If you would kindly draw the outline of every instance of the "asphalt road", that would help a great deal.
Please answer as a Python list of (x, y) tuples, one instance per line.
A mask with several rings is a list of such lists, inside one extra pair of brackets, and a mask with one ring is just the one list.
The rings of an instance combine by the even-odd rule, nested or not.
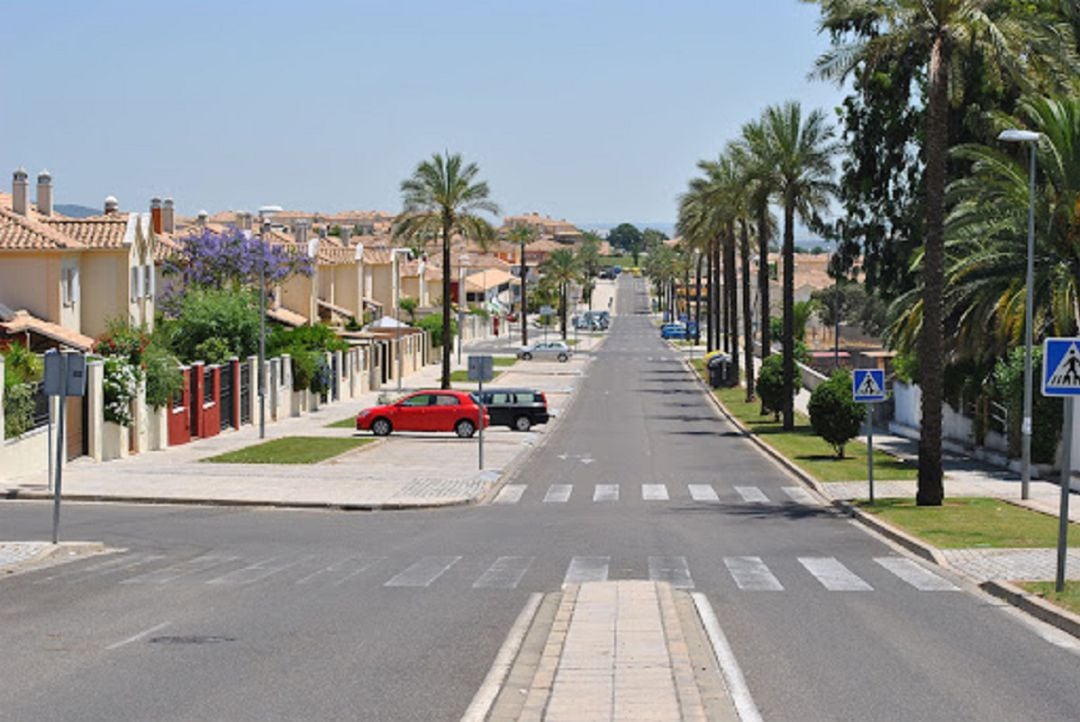
[[(425, 512), (345, 513), (69, 504), (65, 508), (64, 537), (104, 541), (126, 552), (0, 580), (0, 720), (255, 720), (283, 719), (455, 720), (463, 713), (530, 592), (555, 590), (567, 579), (662, 578), (708, 594), (764, 718), (772, 720), (1073, 720), (1080, 716), (1080, 656), (1073, 645), (932, 568), (912, 563), (890, 546), (804, 497), (791, 479), (716, 415), (674, 353), (661, 344), (646, 315), (642, 281), (621, 281), (617, 317), (565, 418), (510, 482), (498, 503), (476, 508)], [(13, 539), (47, 538), (50, 519), (46, 503), (0, 503), (0, 537)]]

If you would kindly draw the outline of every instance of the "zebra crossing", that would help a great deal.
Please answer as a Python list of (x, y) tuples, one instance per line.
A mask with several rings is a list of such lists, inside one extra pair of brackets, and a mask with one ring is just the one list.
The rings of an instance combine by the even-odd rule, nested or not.
[(471, 558), (461, 555), (434, 555), (408, 559), (356, 554), (330, 560), (312, 555), (274, 555), (250, 560), (237, 555), (209, 553), (173, 562), (158, 554), (129, 552), (98, 562), (60, 569), (34, 580), (36, 584), (84, 583), (96, 578), (131, 587), (161, 589), (178, 584), (210, 590), (249, 588), (268, 583), (300, 588), (341, 588), (353, 584), (390, 589), (428, 589), (442, 584), (467, 585), (474, 590), (512, 590), (521, 587), (546, 588), (540, 578), (529, 582), (531, 572), (538, 575), (537, 566), (545, 569), (544, 579), (550, 579), (553, 569), (565, 565), (561, 583), (568, 584), (608, 580), (615, 568), (617, 578), (646, 578), (669, 583), (680, 589), (696, 589), (695, 577), (707, 578), (708, 586), (732, 584), (742, 592), (781, 592), (810, 583), (812, 587), (828, 592), (868, 592), (901, 588), (922, 592), (959, 591), (952, 582), (911, 559), (895, 556), (864, 558), (843, 561), (832, 556), (807, 556), (764, 558), (757, 556), (720, 556), (706, 562), (698, 562), (693, 572), (686, 556), (661, 555), (637, 559), (592, 554), (560, 558), (540, 558), (526, 554)]
[[(705, 483), (689, 483), (684, 486), (676, 484), (670, 489), (667, 483), (646, 483), (637, 488), (628, 486), (627, 493), (623, 493), (623, 484), (601, 483), (590, 485), (578, 485), (559, 483), (548, 485), (540, 501), (545, 504), (567, 504), (576, 493), (580, 496), (591, 494), (591, 502), (608, 503), (622, 500), (659, 501), (684, 501), (688, 498), (695, 502), (711, 504), (721, 503), (721, 496), (714, 485)], [(737, 485), (730, 488), (739, 503), (766, 505), (795, 503), (802, 505), (818, 506), (822, 503), (803, 487), (781, 487), (782, 495), (772, 492), (778, 498), (772, 498), (759, 487)], [(508, 484), (502, 488), (492, 501), (494, 505), (514, 505), (528, 498), (529, 484)]]

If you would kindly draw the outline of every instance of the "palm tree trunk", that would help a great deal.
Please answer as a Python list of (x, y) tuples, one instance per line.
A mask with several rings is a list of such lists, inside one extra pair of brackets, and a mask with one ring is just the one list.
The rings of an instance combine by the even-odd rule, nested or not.
[(714, 269), (716, 296), (715, 300), (718, 323), (717, 348), (727, 352), (729, 348), (729, 342), (727, 324), (727, 317), (726, 298), (724, 294), (722, 280), (722, 240), (719, 235), (714, 244)]
[(565, 341), (567, 338), (567, 325), (568, 305), (569, 283), (565, 281), (562, 285), (561, 301), (561, 320), (560, 327), (562, 339)]
[[(443, 246), (442, 250), (443, 282), (442, 357), (442, 368), (441, 389), (451, 389), (450, 381), (451, 349), (452, 340), (451, 333), (451, 286), (450, 281), (451, 269), (450, 224), (443, 223)], [(464, 301), (464, 286), (459, 291), (459, 303)]]
[(948, 82), (949, 48), (943, 35), (939, 34), (934, 40), (930, 56), (926, 140), (926, 222), (923, 267), (923, 317), (920, 338), (920, 385), (922, 390), (917, 505), (941, 505), (944, 497), (942, 459), (942, 406), (944, 377), (942, 303), (944, 277), (943, 229), (948, 133)]
[(706, 301), (707, 341), (707, 352), (715, 350), (714, 340), (716, 323), (713, 313), (713, 300), (715, 293), (715, 288), (713, 284), (713, 265), (712, 246), (710, 242), (705, 249), (707, 290), (709, 295)]
[(741, 231), (741, 247), (742, 301), (746, 387), (746, 402), (754, 400), (754, 379), (752, 325), (750, 295), (750, 259), (748, 223), (745, 218), (740, 221)]
[(731, 367), (734, 379), (738, 380), (740, 363), (739, 354), (738, 319), (738, 294), (737, 277), (734, 221), (727, 223), (726, 232), (725, 255), (725, 287), (729, 318), (728, 325), (730, 339)]
[(760, 324), (761, 354), (763, 361), (771, 352), (770, 305), (768, 256), (769, 252), (768, 223), (768, 203), (761, 203), (758, 208), (757, 230), (758, 234), (758, 252), (759, 256), (758, 285), (760, 309)]
[(782, 405), (784, 430), (791, 430), (794, 426), (794, 412), (793, 403), (795, 367), (794, 356), (794, 276), (794, 198), (786, 197), (784, 212), (783, 265), (783, 361), (783, 394)]
[(525, 258), (525, 244), (522, 240), (521, 247), (520, 271), (521, 285), (521, 295), (522, 303), (520, 311), (521, 327), (521, 342), (523, 346), (528, 345), (527, 318), (527, 306), (528, 302), (527, 293), (527, 266)]
[(703, 258), (702, 254), (698, 253), (696, 262), (695, 283), (695, 330), (694, 341), (695, 345), (700, 344), (701, 314), (701, 304), (702, 270)]

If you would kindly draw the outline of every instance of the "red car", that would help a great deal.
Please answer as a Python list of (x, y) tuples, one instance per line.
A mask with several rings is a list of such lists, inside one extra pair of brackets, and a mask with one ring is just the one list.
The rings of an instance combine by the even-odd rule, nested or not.
[[(422, 431), (433, 432), (452, 431), (462, 438), (471, 438), (478, 428), (479, 406), (472, 396), (466, 392), (447, 390), (417, 391), (405, 396), (394, 403), (365, 409), (356, 416), (356, 430), (370, 431), (377, 436), (387, 436), (393, 431)], [(484, 428), (490, 425), (490, 416), (484, 411)]]

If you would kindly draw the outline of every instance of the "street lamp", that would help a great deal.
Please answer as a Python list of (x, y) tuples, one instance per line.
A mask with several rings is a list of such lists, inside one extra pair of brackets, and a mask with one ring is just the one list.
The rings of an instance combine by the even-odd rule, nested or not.
[(1021, 499), (1028, 499), (1031, 469), (1032, 401), (1033, 389), (1032, 368), (1033, 302), (1034, 211), (1037, 145), (1042, 135), (1037, 132), (1018, 129), (1006, 129), (999, 134), (998, 141), (1030, 144), (1029, 212), (1027, 249), (1025, 324), (1025, 349), (1023, 419), (1021, 427), (1022, 439), (1022, 474)]
[(467, 302), (466, 276), (465, 271), (467, 267), (468, 255), (463, 253), (459, 257), (459, 282), (458, 305), (458, 364), (461, 364), (463, 340), (464, 308)]
[[(401, 330), (402, 326), (400, 300), (400, 290), (402, 275), (398, 257), (403, 253), (408, 259), (409, 249), (401, 248), (394, 248), (392, 252), (394, 263), (392, 264), (394, 275), (395, 298), (396, 334), (397, 380), (397, 392), (402, 392), (403, 358), (401, 344)], [(422, 277), (419, 283), (423, 283)]]
[(266, 392), (265, 366), (266, 306), (266, 256), (269, 248), (268, 240), (271, 229), (271, 222), (267, 219), (262, 222), (260, 229), (260, 238), (261, 246), (259, 254), (260, 294), (260, 328), (258, 370), (259, 424), (259, 438), (265, 438)]

